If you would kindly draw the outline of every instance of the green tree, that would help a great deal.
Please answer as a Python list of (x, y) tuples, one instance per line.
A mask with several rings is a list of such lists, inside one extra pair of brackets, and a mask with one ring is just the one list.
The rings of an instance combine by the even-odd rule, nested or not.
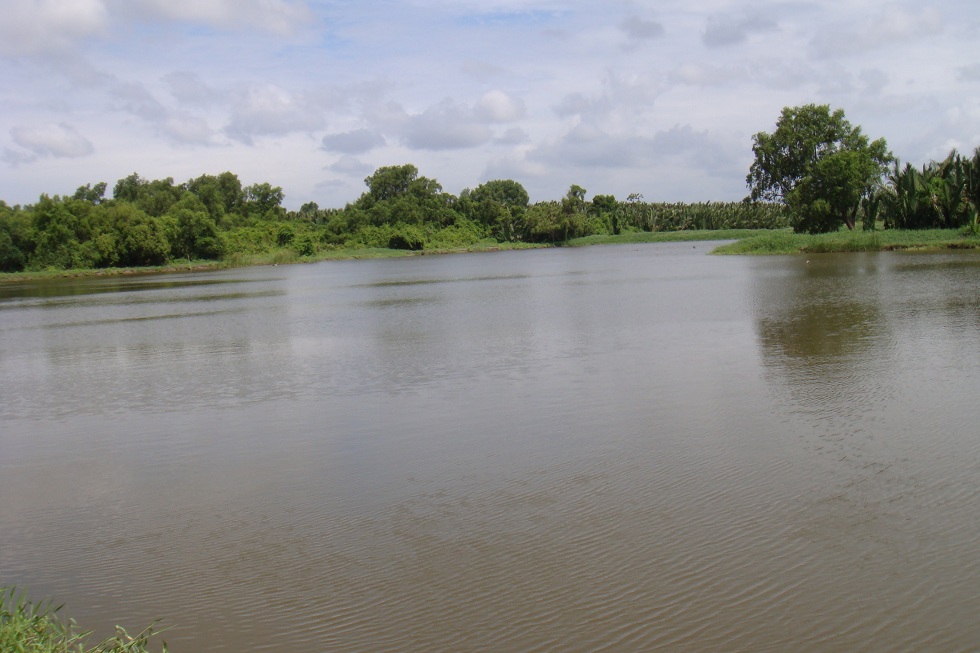
[(615, 235), (619, 235), (621, 231), (620, 218), (620, 207), (614, 195), (597, 195), (593, 197), (591, 210), (601, 223), (608, 223), (610, 231)]
[(244, 189), (244, 212), (250, 217), (256, 217), (264, 219), (280, 219), (285, 217), (285, 209), (281, 206), (284, 196), (282, 188), (278, 186), (274, 187), (266, 182), (250, 185)]
[(90, 184), (78, 187), (74, 195), (74, 199), (87, 201), (93, 204), (99, 204), (103, 201), (107, 187), (107, 182), (98, 182), (93, 186)]
[(411, 164), (396, 166), (387, 166), (379, 168), (371, 175), (364, 180), (368, 188), (367, 195), (376, 202), (393, 199), (398, 196), (408, 192), (410, 186), (418, 177), (418, 168)]
[(520, 225), (525, 217), (529, 200), (529, 196), (525, 188), (518, 182), (511, 180), (492, 180), (480, 185), (476, 189), (466, 192), (467, 206), (466, 211), (470, 218), (490, 228), (493, 234), (498, 240), (507, 241), (515, 239), (520, 231)]
[(159, 217), (167, 213), (182, 196), (186, 190), (180, 186), (175, 186), (172, 176), (161, 180), (148, 181), (141, 178), (136, 172), (118, 181), (114, 187), (113, 195), (115, 199), (132, 203), (151, 216)]
[(28, 223), (27, 218), (23, 215), (23, 211), (9, 207), (6, 203), (0, 200), (0, 272), (13, 272), (23, 270), (26, 266), (28, 253), (24, 251), (24, 246), (27, 239)]
[(190, 180), (184, 184), (184, 188), (196, 195), (206, 207), (211, 218), (220, 224), (227, 216), (241, 211), (245, 201), (245, 195), (239, 178), (231, 172), (224, 172), (217, 176), (205, 174)]
[(456, 209), (457, 198), (443, 191), (442, 187), (436, 180), (418, 175), (418, 169), (412, 163), (400, 166), (381, 167), (364, 180), (369, 189), (347, 210), (351, 224), (361, 226), (371, 225), (412, 224), (432, 223), (443, 226), (452, 225), (460, 216)]
[(813, 164), (808, 172), (790, 192), (786, 200), (796, 217), (795, 231), (810, 233), (822, 233), (837, 230), (842, 223), (853, 229), (862, 200), (869, 195), (872, 181), (880, 177), (880, 167), (865, 150), (844, 150), (825, 155)]
[(103, 235), (110, 237), (113, 248), (110, 264), (122, 266), (144, 266), (161, 265), (165, 263), (170, 253), (170, 246), (159, 219), (153, 218), (132, 204), (119, 202), (99, 206), (100, 222), (104, 224), (105, 231)]
[(859, 127), (852, 126), (840, 109), (831, 112), (829, 105), (809, 105), (783, 109), (773, 133), (760, 132), (753, 137), (754, 161), (746, 178), (752, 201), (781, 201), (792, 207), (797, 216), (797, 231), (831, 230), (843, 223), (853, 228), (861, 198), (868, 196), (880, 179), (892, 157), (883, 138), (870, 142)]
[(32, 265), (39, 268), (67, 269), (93, 267), (96, 262), (92, 258), (98, 259), (89, 248), (82, 246), (90, 240), (92, 233), (89, 216), (92, 205), (84, 200), (64, 199), (58, 196), (50, 197), (43, 194), (32, 210), (32, 218), (34, 226), (34, 254)]
[(181, 200), (175, 204), (166, 216), (170, 225), (172, 249), (174, 253), (189, 259), (193, 258), (212, 259), (220, 258), (223, 250), (216, 223), (210, 216), (202, 202), (188, 191)]

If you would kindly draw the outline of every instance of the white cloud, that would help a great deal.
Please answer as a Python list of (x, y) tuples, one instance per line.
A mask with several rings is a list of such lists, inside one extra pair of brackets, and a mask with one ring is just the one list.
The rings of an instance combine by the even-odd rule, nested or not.
[(629, 40), (635, 43), (653, 40), (664, 36), (665, 32), (664, 26), (658, 22), (644, 19), (634, 15), (623, 19), (619, 25), (620, 29), (625, 33)]
[(702, 39), (705, 45), (709, 47), (724, 47), (743, 43), (753, 34), (770, 32), (776, 29), (776, 22), (772, 17), (758, 11), (753, 11), (744, 15), (735, 16), (727, 15), (710, 17)]
[(939, 34), (944, 28), (942, 16), (936, 7), (924, 7), (917, 11), (908, 9), (896, 4), (887, 4), (878, 13), (853, 19), (846, 23), (840, 22), (826, 26), (815, 34), (812, 40), (812, 45), (818, 56), (825, 57), (847, 56), (882, 47), (892, 48)]
[(246, 144), (252, 144), (253, 137), (259, 136), (280, 135), (296, 132), (311, 132), (321, 128), (324, 123), (324, 117), (315, 106), (310, 105), (286, 90), (273, 84), (269, 84), (259, 87), (252, 87), (241, 93), (232, 112), (231, 119), (225, 130), (228, 135)]
[(355, 157), (349, 155), (345, 155), (327, 167), (330, 170), (346, 176), (361, 177), (369, 175), (375, 168)]
[(163, 81), (169, 86), (171, 95), (180, 102), (193, 105), (204, 106), (214, 104), (222, 99), (221, 91), (206, 84), (197, 73), (189, 71), (174, 71), (164, 76)]
[(348, 154), (362, 154), (385, 144), (385, 138), (379, 133), (368, 129), (362, 128), (346, 132), (329, 134), (322, 138), (322, 145), (324, 150)]
[(958, 68), (958, 77), (960, 81), (973, 82), (980, 82), (980, 63), (973, 64), (962, 66)]
[(137, 13), (148, 19), (159, 18), (182, 22), (203, 24), (222, 29), (254, 28), (281, 34), (288, 34), (313, 20), (314, 15), (305, 2), (288, 2), (284, 0), (126, 0), (126, 10)]
[(163, 132), (176, 142), (192, 145), (204, 145), (213, 143), (213, 131), (205, 119), (198, 116), (180, 114), (165, 118), (161, 123), (161, 128)]
[(525, 107), (522, 101), (516, 100), (499, 90), (492, 90), (483, 95), (474, 107), (474, 113), (477, 118), (490, 122), (499, 123), (512, 122), (523, 117), (525, 113)]
[(461, 72), (470, 77), (482, 82), (486, 82), (491, 79), (500, 77), (506, 74), (506, 70), (499, 65), (484, 61), (474, 61), (470, 60), (463, 63), (460, 67)]
[(840, 107), (870, 135), (883, 136), (903, 159), (919, 164), (936, 149), (980, 142), (980, 118), (976, 111), (980, 59), (972, 55), (980, 11), (976, 0), (947, 0), (941, 3), (815, 2), (700, 0), (652, 5), (629, 0), (604, 4), (579, 0), (394, 0), (383, 4), (291, 0), (0, 0), (0, 199), (17, 204), (88, 181), (138, 171), (145, 176), (189, 178), (208, 170), (232, 170), (241, 176), (282, 186), (290, 204), (313, 200), (324, 206), (342, 206), (364, 189), (358, 180), (378, 166), (410, 162), (454, 193), (490, 178), (514, 178), (538, 199), (559, 198), (573, 182), (601, 193), (643, 192), (649, 200), (742, 198), (753, 133), (771, 129), (782, 107), (817, 102)]
[(27, 152), (18, 154), (14, 150), (11, 156), (19, 157), (20, 163), (40, 157), (71, 158), (78, 158), (92, 154), (95, 149), (91, 141), (84, 137), (73, 127), (65, 123), (57, 123), (34, 126), (14, 127), (11, 131), (11, 137), (14, 143)]
[(494, 142), (501, 145), (517, 145), (527, 143), (530, 141), (530, 136), (526, 131), (518, 127), (510, 127), (501, 135), (493, 140)]
[(436, 105), (432, 106), (417, 114), (406, 114), (399, 119), (398, 133), (403, 141), (410, 149), (423, 150), (447, 150), (471, 148), (488, 143), (494, 134), (485, 121), (476, 112), (465, 105), (459, 104), (449, 98)]
[(4, 0), (0, 5), (0, 53), (10, 55), (37, 54), (64, 51), (80, 40), (104, 34), (108, 18), (105, 4), (100, 0)]

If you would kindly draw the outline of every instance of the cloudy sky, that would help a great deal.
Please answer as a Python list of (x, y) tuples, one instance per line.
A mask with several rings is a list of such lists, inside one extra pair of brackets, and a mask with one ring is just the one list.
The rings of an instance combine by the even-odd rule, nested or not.
[(587, 188), (588, 195), (642, 193), (649, 202), (742, 199), (754, 132), (772, 129), (782, 107), (816, 102), (840, 108), (872, 138), (883, 137), (898, 157), (920, 165), (955, 148), (970, 153), (980, 142), (980, 5), (974, 0), (887, 3), (865, 0), (775, 1), (397, 0), (0, 0), (0, 198), (11, 204), (33, 203), (41, 193), (69, 194), (82, 184), (117, 180), (135, 172), (148, 179), (173, 177), (178, 183), (204, 173), (236, 172), (245, 184), (267, 181), (284, 189), (288, 209), (315, 200), (322, 208), (343, 206), (366, 190), (362, 179), (380, 166), (412, 163), (452, 194), (492, 179), (517, 179), (535, 201), (560, 198), (572, 183)]

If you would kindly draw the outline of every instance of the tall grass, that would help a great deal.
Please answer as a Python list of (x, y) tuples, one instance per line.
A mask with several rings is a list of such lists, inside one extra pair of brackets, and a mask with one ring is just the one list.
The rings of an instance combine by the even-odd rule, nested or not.
[(980, 238), (969, 232), (953, 229), (909, 230), (888, 229), (881, 231), (840, 231), (822, 234), (798, 234), (787, 231), (776, 231), (740, 240), (715, 249), (714, 254), (786, 254), (897, 250), (935, 250), (961, 248), (970, 249), (980, 249)]
[[(62, 606), (55, 606), (49, 601), (34, 602), (27, 598), (26, 593), (13, 587), (0, 587), (0, 652), (7, 653), (144, 653), (150, 650), (151, 639), (160, 633), (152, 624), (137, 634), (131, 636), (124, 628), (117, 626), (114, 635), (90, 646), (86, 643), (91, 633), (79, 630), (74, 620), (64, 621), (59, 615)], [(167, 652), (166, 642), (161, 641), (159, 650), (163, 653)]]

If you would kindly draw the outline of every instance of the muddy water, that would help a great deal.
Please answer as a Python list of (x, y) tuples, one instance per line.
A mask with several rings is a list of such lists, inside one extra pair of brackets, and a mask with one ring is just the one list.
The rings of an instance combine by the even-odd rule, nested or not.
[(973, 253), (742, 258), (706, 256), (708, 245), (672, 244), (517, 252), (233, 270), (204, 274), (0, 285), (0, 580), (67, 603), (66, 611), (89, 628), (135, 627), (162, 616), (172, 651), (787, 651), (977, 650), (980, 636), (980, 259)]

